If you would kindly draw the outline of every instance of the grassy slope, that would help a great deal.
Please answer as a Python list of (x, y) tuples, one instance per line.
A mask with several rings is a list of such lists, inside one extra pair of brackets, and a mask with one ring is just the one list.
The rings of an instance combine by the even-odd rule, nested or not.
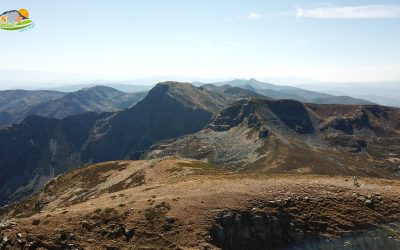
[[(77, 170), (59, 177), (47, 185), (42, 192), (20, 204), (3, 211), (3, 219), (8, 218), (14, 221), (17, 226), (2, 230), (1, 234), (13, 239), (18, 232), (23, 232), (24, 237), (48, 247), (62, 246), (62, 244), (71, 244), (87, 249), (95, 249), (99, 247), (140, 248), (189, 248), (198, 249), (213, 248), (210, 236), (210, 229), (215, 223), (215, 219), (224, 211), (233, 211), (252, 214), (267, 214), (278, 217), (283, 213), (288, 215), (293, 225), (301, 230), (310, 230), (329, 237), (348, 235), (354, 230), (369, 229), (384, 227), (389, 222), (396, 222), (400, 217), (400, 181), (380, 179), (361, 179), (361, 188), (353, 188), (351, 178), (304, 175), (276, 175), (238, 174), (216, 170), (212, 165), (196, 161), (169, 158), (163, 160), (110, 162), (98, 164)], [(127, 230), (134, 230), (134, 236), (128, 240), (126, 235), (119, 233), (120, 226)], [(373, 206), (366, 205), (366, 199), (373, 199)], [(71, 233), (75, 234), (72, 238), (68, 237)], [(321, 230), (320, 225), (325, 225)]]

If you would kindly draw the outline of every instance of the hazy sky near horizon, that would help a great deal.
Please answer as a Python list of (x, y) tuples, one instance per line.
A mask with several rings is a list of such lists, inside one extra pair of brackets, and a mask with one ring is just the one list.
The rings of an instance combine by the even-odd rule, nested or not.
[(124, 79), (163, 76), (182, 76), (212, 78), (236, 77), (240, 78), (285, 77), (299, 77), (330, 81), (359, 81), (400, 80), (400, 1), (388, 0), (377, 1), (367, 0), (313, 1), (275, 0), (143, 0), (84, 1), (80, 0), (54, 1), (47, 0), (11, 1), (0, 0), (0, 12), (23, 8), (27, 8), (35, 25), (34, 29), (24, 32), (12, 32), (0, 30), (0, 41), (1, 49), (0, 71), (15, 70), (33, 70), (91, 76), (97, 79)]

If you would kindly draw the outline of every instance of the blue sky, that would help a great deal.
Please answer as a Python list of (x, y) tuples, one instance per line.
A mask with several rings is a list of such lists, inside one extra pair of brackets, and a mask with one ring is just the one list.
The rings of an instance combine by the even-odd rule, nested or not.
[(54, 2), (49, 0), (13, 1), (1, 0), (0, 12), (14, 9), (27, 8), (35, 25), (34, 29), (24, 32), (12, 32), (0, 30), (1, 59), (0, 70), (32, 70), (52, 72), (62, 72), (73, 75), (99, 79), (128, 79), (161, 76), (183, 76), (197, 78), (230, 78), (297, 77), (331, 81), (357, 81), (400, 80), (400, 1), (366, 1), (346, 0), (340, 1), (248, 0), (137, 0), (90, 1), (74, 0)]

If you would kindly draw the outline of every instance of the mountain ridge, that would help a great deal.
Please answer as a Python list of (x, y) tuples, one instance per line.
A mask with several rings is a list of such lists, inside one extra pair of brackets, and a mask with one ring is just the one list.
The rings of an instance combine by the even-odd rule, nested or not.
[[(93, 113), (86, 113), (61, 119), (48, 118), (36, 116), (30, 116), (21, 123), (4, 129), (0, 129), (0, 169), (3, 177), (11, 182), (0, 184), (0, 202), (4, 202), (17, 199), (26, 195), (42, 185), (41, 176), (52, 177), (51, 173), (60, 174), (85, 164), (120, 159), (138, 159), (153, 144), (157, 141), (181, 136), (199, 131), (210, 121), (214, 114), (230, 103), (221, 97), (214, 98), (215, 94), (203, 89), (198, 88), (186, 83), (167, 82), (159, 84), (150, 91), (144, 99), (140, 101), (132, 108), (120, 111), (99, 114)], [(13, 193), (17, 190), (25, 190), (19, 193)], [(25, 153), (29, 157), (22, 157)], [(7, 171), (12, 167), (13, 171)]]
[(155, 145), (145, 157), (150, 158), (157, 158), (167, 156), (186, 157), (204, 161), (238, 171), (259, 171), (269, 173), (299, 173), (297, 172), (324, 174), (347, 174), (393, 178), (400, 174), (397, 163), (400, 158), (400, 148), (396, 146), (400, 139), (400, 110), (376, 105), (367, 106), (305, 104), (291, 100), (246, 99), (238, 102), (223, 111), (210, 122), (206, 128), (192, 135), (185, 136), (171, 141), (161, 142)]
[(21, 122), (27, 115), (39, 115), (52, 118), (61, 118), (86, 112), (108, 112), (115, 111), (130, 107), (135, 104), (144, 97), (145, 92), (134, 93), (128, 94), (106, 86), (97, 86), (69, 93), (53, 91), (37, 91), (15, 90), (0, 91), (0, 127), (2, 127)]
[(19, 90), (6, 90), (4, 91), (0, 91), (0, 111), (2, 114), (2, 118), (0, 118), (0, 127), (11, 124), (17, 121), (25, 115), (30, 105), (33, 105), (59, 98), (65, 95), (65, 93), (56, 91), (40, 90), (35, 91)]
[(28, 110), (28, 114), (31, 114), (55, 118), (66, 118), (64, 117), (75, 115), (86, 112), (94, 112), (98, 113), (107, 112), (112, 112), (131, 107), (139, 101), (145, 96), (146, 92), (141, 92), (132, 94), (128, 94), (106, 86), (96, 86), (69, 93), (61, 98), (33, 106)]

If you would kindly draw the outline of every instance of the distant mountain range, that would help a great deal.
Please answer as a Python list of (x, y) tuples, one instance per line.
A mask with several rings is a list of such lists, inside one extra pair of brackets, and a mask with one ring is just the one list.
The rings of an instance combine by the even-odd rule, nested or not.
[[(224, 85), (220, 86), (210, 85), (195, 87), (189, 83), (165, 82), (156, 85), (144, 98), (131, 108), (115, 112), (99, 113), (88, 112), (60, 119), (30, 115), (20, 123), (0, 130), (0, 205), (18, 200), (36, 191), (46, 182), (56, 176), (86, 164), (114, 160), (176, 155), (209, 161), (219, 166), (236, 171), (287, 172), (299, 172), (333, 174), (351, 174), (377, 176), (394, 176), (398, 171), (396, 163), (400, 158), (399, 109), (370, 105), (363, 106), (357, 105), (304, 104), (294, 100), (274, 100), (251, 90)], [(45, 114), (60, 115), (51, 108), (56, 107), (67, 109), (68, 104), (81, 97), (85, 100), (94, 100), (103, 95), (104, 99), (110, 96), (118, 96), (119, 92), (107, 90), (107, 96), (103, 92), (106, 88), (95, 88), (89, 96), (87, 90), (63, 96), (58, 102), (53, 101), (41, 108)], [(94, 109), (100, 102), (91, 101), (89, 106)], [(107, 101), (107, 105), (114, 107), (116, 103)], [(77, 102), (81, 108), (85, 103)], [(171, 145), (170, 139), (176, 140)]]
[(101, 86), (96, 86), (89, 88), (79, 90), (75, 92), (68, 93), (64, 96), (60, 98), (32, 106), (28, 111), (28, 115), (32, 114), (46, 117), (57, 118), (62, 118), (87, 112), (94, 112), (99, 113), (116, 111), (131, 107), (143, 98), (146, 94), (146, 92), (132, 93), (125, 93), (109, 87)]
[(326, 93), (337, 95), (348, 95), (354, 97), (362, 98), (382, 105), (396, 107), (400, 107), (400, 81), (381, 81), (377, 82), (368, 82), (356, 83), (352, 82), (344, 83), (335, 83), (313, 84), (303, 84), (298, 86), (302, 88), (319, 91)]
[[(222, 82), (213, 83), (213, 85), (219, 86), (230, 85), (228, 86), (238, 87), (253, 91), (270, 98), (277, 99), (290, 99), (308, 103), (325, 104), (349, 104), (360, 105), (375, 104), (372, 102), (367, 100), (355, 98), (348, 96), (336, 96), (314, 91), (307, 90), (295, 87), (289, 86), (276, 85), (268, 83), (258, 81), (254, 79), (245, 80), (241, 80), (237, 79), (232, 81)], [(197, 82), (194, 85), (199, 86), (205, 85), (205, 83)]]
[(125, 93), (109, 87), (101, 86), (96, 86), (69, 93), (54, 91), (34, 91), (16, 90), (0, 91), (0, 127), (20, 122), (28, 115), (36, 115), (53, 118), (62, 118), (86, 112), (95, 112), (99, 113), (106, 112), (111, 112), (131, 107), (144, 97), (147, 92), (131, 93)]
[(54, 91), (69, 92), (75, 92), (80, 90), (85, 89), (91, 88), (99, 86), (105, 86), (118, 90), (122, 92), (129, 93), (146, 92), (150, 90), (150, 89), (154, 87), (154, 85), (133, 85), (127, 84), (109, 83), (106, 81), (101, 81), (101, 83), (86, 84), (66, 85), (61, 86), (52, 88), (50, 90)]
[[(112, 112), (131, 107), (144, 97), (151, 86), (140, 86), (121, 84), (109, 84), (109, 86), (96, 86), (92, 84), (74, 85), (57, 88), (66, 92), (43, 90), (34, 91), (20, 90), (16, 90), (0, 91), (0, 127), (1, 127), (21, 122), (27, 115), (36, 115), (53, 118), (63, 118), (85, 112), (94, 112), (98, 113), (107, 112)], [(217, 95), (223, 95), (232, 102), (244, 97), (254, 97), (278, 99), (291, 99), (309, 103), (338, 104), (374, 104), (368, 101), (345, 96), (335, 96), (288, 86), (282, 86), (261, 82), (254, 79), (248, 80), (236, 80), (225, 82), (219, 82), (212, 84), (206, 84), (198, 82), (195, 84)]]
[(24, 118), (30, 107), (35, 105), (62, 97), (66, 94), (65, 93), (54, 91), (38, 91), (16, 90), (9, 90), (5, 91), (0, 91), (0, 127), (16, 122)]

